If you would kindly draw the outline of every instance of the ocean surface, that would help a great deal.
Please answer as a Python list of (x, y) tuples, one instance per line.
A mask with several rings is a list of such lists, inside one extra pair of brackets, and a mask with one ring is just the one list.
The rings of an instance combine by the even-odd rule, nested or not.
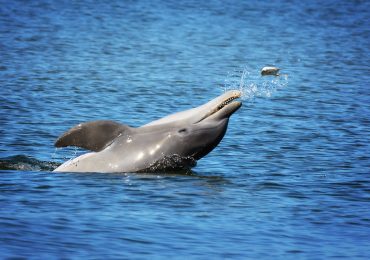
[[(0, 0), (0, 258), (71, 259), (324, 259), (332, 258), (370, 259), (370, 1), (364, 1), (148, 1), (14, 1)], [(227, 133), (219, 146), (203, 159), (190, 171), (145, 174), (59, 173), (51, 172), (61, 163), (84, 152), (76, 148), (56, 149), (53, 145), (57, 137), (77, 123), (99, 119), (109, 119), (133, 126), (139, 126), (174, 112), (198, 106), (221, 94), (228, 89), (242, 89), (243, 107), (231, 117)], [(281, 77), (260, 77), (260, 69), (268, 64), (281, 68)]]

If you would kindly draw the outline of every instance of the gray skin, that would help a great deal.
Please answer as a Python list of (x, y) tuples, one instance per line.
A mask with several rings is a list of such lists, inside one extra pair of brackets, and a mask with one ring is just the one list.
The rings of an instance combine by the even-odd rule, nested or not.
[(241, 107), (242, 103), (233, 100), (241, 96), (241, 91), (229, 91), (205, 104), (195, 108), (170, 115), (137, 128), (127, 126), (111, 121), (100, 120), (80, 124), (74, 127), (59, 137), (55, 144), (56, 147), (77, 146), (93, 151), (79, 156), (64, 163), (54, 170), (58, 172), (133, 172), (144, 171), (155, 163), (168, 156), (190, 157), (198, 160), (206, 155), (218, 145), (226, 132), (230, 116)]

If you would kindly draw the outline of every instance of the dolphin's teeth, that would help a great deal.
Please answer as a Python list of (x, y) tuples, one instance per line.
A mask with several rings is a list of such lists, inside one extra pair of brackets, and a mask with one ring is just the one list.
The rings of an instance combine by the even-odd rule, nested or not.
[(232, 101), (240, 96), (236, 95), (234, 96), (230, 97), (225, 100), (218, 106), (216, 111), (220, 110), (227, 105)]

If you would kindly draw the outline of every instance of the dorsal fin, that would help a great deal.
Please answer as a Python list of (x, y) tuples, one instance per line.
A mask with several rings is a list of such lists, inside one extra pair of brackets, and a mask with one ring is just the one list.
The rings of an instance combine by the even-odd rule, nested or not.
[(79, 124), (66, 132), (56, 140), (55, 145), (56, 147), (60, 147), (75, 146), (87, 149), (95, 152), (103, 150), (106, 147), (118, 136), (124, 132), (130, 129), (130, 127), (113, 121), (105, 120), (98, 120)]

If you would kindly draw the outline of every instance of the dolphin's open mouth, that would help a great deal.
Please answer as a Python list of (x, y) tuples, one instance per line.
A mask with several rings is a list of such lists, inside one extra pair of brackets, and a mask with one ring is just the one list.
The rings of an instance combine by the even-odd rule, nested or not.
[(241, 95), (240, 93), (236, 93), (234, 96), (230, 97), (223, 102), (218, 106), (216, 111), (214, 113), (220, 110), (225, 107), (225, 106), (229, 104), (234, 100), (240, 97)]
[(202, 121), (203, 120), (214, 116), (220, 112), (227, 107), (230, 108), (228, 111), (223, 111), (221, 112), (225, 112), (226, 116), (230, 115), (234, 112), (241, 106), (241, 102), (237, 102), (233, 100), (237, 99), (241, 97), (241, 93), (242, 92), (234, 90), (236, 91), (230, 91), (226, 93), (220, 97), (219, 98), (209, 112), (204, 115), (198, 122)]

